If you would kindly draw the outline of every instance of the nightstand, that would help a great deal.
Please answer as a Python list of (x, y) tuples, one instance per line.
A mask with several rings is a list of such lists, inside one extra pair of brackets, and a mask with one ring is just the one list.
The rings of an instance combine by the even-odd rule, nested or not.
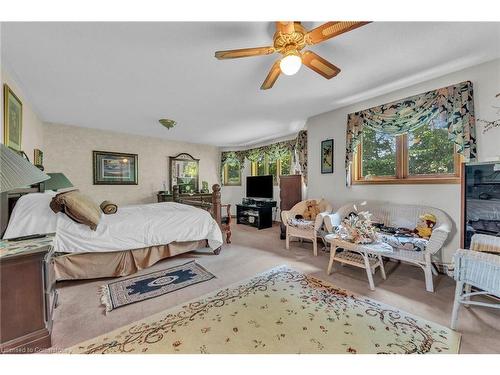
[(20, 241), (10, 241), (0, 240), (0, 353), (33, 353), (51, 347), (52, 314), (57, 302), (57, 295), (52, 263), (52, 250), (53, 234), (42, 238)]

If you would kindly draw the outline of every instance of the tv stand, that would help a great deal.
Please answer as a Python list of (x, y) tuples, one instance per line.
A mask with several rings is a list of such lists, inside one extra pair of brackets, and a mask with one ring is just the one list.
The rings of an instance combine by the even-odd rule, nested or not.
[(236, 204), (237, 224), (242, 224), (251, 226), (255, 227), (259, 229), (264, 229), (272, 227), (272, 213), (273, 207), (276, 207), (276, 201), (255, 201), (254, 204)]

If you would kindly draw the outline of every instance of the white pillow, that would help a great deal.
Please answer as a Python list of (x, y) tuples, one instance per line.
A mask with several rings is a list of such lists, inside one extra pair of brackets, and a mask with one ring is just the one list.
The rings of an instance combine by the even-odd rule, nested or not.
[(17, 200), (11, 215), (6, 232), (4, 234), (3, 238), (6, 239), (36, 234), (40, 234), (55, 233), (57, 224), (57, 215), (53, 212), (49, 205), (56, 192), (49, 191), (44, 193), (32, 193), (24, 195)]

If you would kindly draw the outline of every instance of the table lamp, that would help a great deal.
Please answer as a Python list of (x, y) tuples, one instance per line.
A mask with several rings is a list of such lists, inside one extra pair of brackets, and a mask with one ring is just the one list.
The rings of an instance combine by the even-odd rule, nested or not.
[(1, 214), (0, 227), (0, 234), (3, 234), (7, 226), (8, 208), (8, 203), (7, 192), (15, 189), (32, 185), (49, 179), (49, 176), (36, 167), (27, 160), (3, 144), (0, 144), (0, 210)]
[(45, 181), (44, 184), (44, 189), (47, 190), (55, 190), (73, 187), (72, 183), (69, 180), (63, 173), (47, 173), (50, 178), (50, 179)]
[(3, 144), (0, 144), (0, 194), (14, 189), (32, 185), (49, 179), (49, 176), (12, 150)]

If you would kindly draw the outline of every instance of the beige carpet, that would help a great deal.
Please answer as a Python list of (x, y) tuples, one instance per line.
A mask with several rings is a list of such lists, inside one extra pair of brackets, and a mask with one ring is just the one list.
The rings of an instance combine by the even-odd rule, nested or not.
[(200, 299), (155, 315), (70, 348), (68, 353), (106, 354), (115, 353), (140, 354), (144, 353), (157, 354), (177, 353), (182, 354), (223, 354), (302, 353), (415, 354), (458, 353), (460, 335), (447, 328), (408, 314), (397, 309), (335, 287), (328, 283), (283, 266), (276, 268), (240, 284), (214, 292)]
[[(423, 272), (416, 267), (392, 262), (386, 264), (387, 280), (383, 280), (378, 271), (374, 277), (376, 290), (370, 292), (364, 270), (347, 266), (335, 266), (331, 276), (325, 275), (329, 256), (320, 250), (317, 257), (312, 256), (312, 244), (292, 243), (290, 251), (285, 250), (283, 241), (279, 240), (279, 227), (262, 230), (236, 224), (233, 229), (233, 244), (225, 247), (219, 256), (206, 252), (184, 254), (161, 262), (141, 273), (156, 271), (184, 263), (192, 258), (218, 277), (204, 283), (152, 299), (123, 307), (105, 315), (97, 291), (103, 280), (58, 283), (59, 305), (55, 311), (52, 337), (53, 351), (61, 350), (182, 304), (232, 284), (237, 283), (277, 266), (284, 264), (319, 279), (326, 280), (337, 286), (444, 326), (449, 327), (455, 284), (451, 278), (441, 275), (434, 278), (436, 293), (425, 292)], [(457, 330), (462, 334), (460, 353), (500, 353), (500, 310), (475, 307), (460, 310)]]

